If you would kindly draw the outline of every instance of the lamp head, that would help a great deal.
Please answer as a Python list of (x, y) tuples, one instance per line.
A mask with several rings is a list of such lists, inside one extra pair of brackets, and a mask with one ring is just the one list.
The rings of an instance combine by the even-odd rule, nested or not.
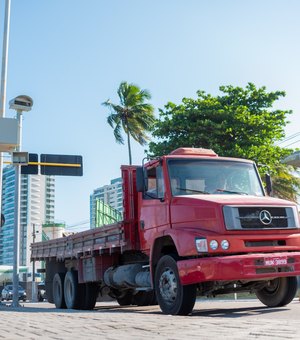
[(22, 95), (18, 96), (9, 101), (9, 108), (18, 111), (30, 111), (33, 105), (33, 101), (31, 97), (25, 95)]

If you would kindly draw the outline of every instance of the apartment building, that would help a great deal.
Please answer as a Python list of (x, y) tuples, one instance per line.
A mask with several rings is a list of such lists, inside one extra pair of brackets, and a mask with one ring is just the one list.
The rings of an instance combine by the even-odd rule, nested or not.
[[(54, 222), (55, 204), (55, 177), (51, 176), (33, 175), (21, 175), (20, 206), (20, 258), (19, 260), (20, 266), (30, 266), (30, 245), (33, 241), (33, 234), (34, 232), (36, 242), (41, 241), (43, 236), (42, 225), (46, 223), (50, 223)], [(13, 265), (14, 235), (15, 192), (15, 168), (12, 166), (8, 166), (3, 169), (2, 200), (2, 211), (5, 216), (5, 223), (0, 232), (0, 265)]]
[[(90, 222), (91, 228), (96, 228), (97, 213), (96, 215), (97, 200), (101, 201), (112, 208), (116, 210), (120, 213), (123, 213), (123, 200), (122, 181), (122, 177), (110, 180), (110, 184), (100, 187), (94, 190), (90, 197)], [(99, 208), (99, 203), (98, 206)]]

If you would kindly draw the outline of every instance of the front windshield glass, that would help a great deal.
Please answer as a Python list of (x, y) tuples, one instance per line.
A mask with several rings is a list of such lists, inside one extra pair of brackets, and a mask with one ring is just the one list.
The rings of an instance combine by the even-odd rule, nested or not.
[(217, 160), (184, 160), (179, 159), (175, 160), (169, 160), (168, 163), (169, 173), (172, 193), (174, 196), (181, 195), (217, 194), (232, 194), (247, 195), (264, 196), (264, 192), (255, 167), (252, 163), (247, 163), (235, 161)]

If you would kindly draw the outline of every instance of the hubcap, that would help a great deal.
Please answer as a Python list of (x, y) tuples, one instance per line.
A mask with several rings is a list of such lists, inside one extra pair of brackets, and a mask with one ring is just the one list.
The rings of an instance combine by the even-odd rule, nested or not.
[(273, 293), (277, 291), (279, 287), (279, 281), (280, 283), (279, 279), (275, 279), (270, 281), (269, 280), (267, 287), (266, 285), (265, 290), (269, 292), (269, 293)]
[(177, 295), (177, 280), (175, 274), (173, 270), (169, 268), (166, 268), (164, 272), (162, 274), (159, 280), (159, 285), (160, 293), (165, 302), (169, 304), (173, 304), (175, 302)]

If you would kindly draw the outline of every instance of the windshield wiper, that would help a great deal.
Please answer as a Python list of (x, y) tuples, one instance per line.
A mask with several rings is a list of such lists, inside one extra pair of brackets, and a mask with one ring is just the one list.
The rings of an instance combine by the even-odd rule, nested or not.
[(185, 188), (183, 188), (178, 187), (175, 189), (180, 190), (187, 192), (187, 191), (203, 194), (209, 194), (209, 192), (197, 190)]
[(222, 192), (232, 194), (247, 195), (248, 195), (248, 193), (235, 191), (228, 190), (222, 189), (216, 189), (217, 192)]

